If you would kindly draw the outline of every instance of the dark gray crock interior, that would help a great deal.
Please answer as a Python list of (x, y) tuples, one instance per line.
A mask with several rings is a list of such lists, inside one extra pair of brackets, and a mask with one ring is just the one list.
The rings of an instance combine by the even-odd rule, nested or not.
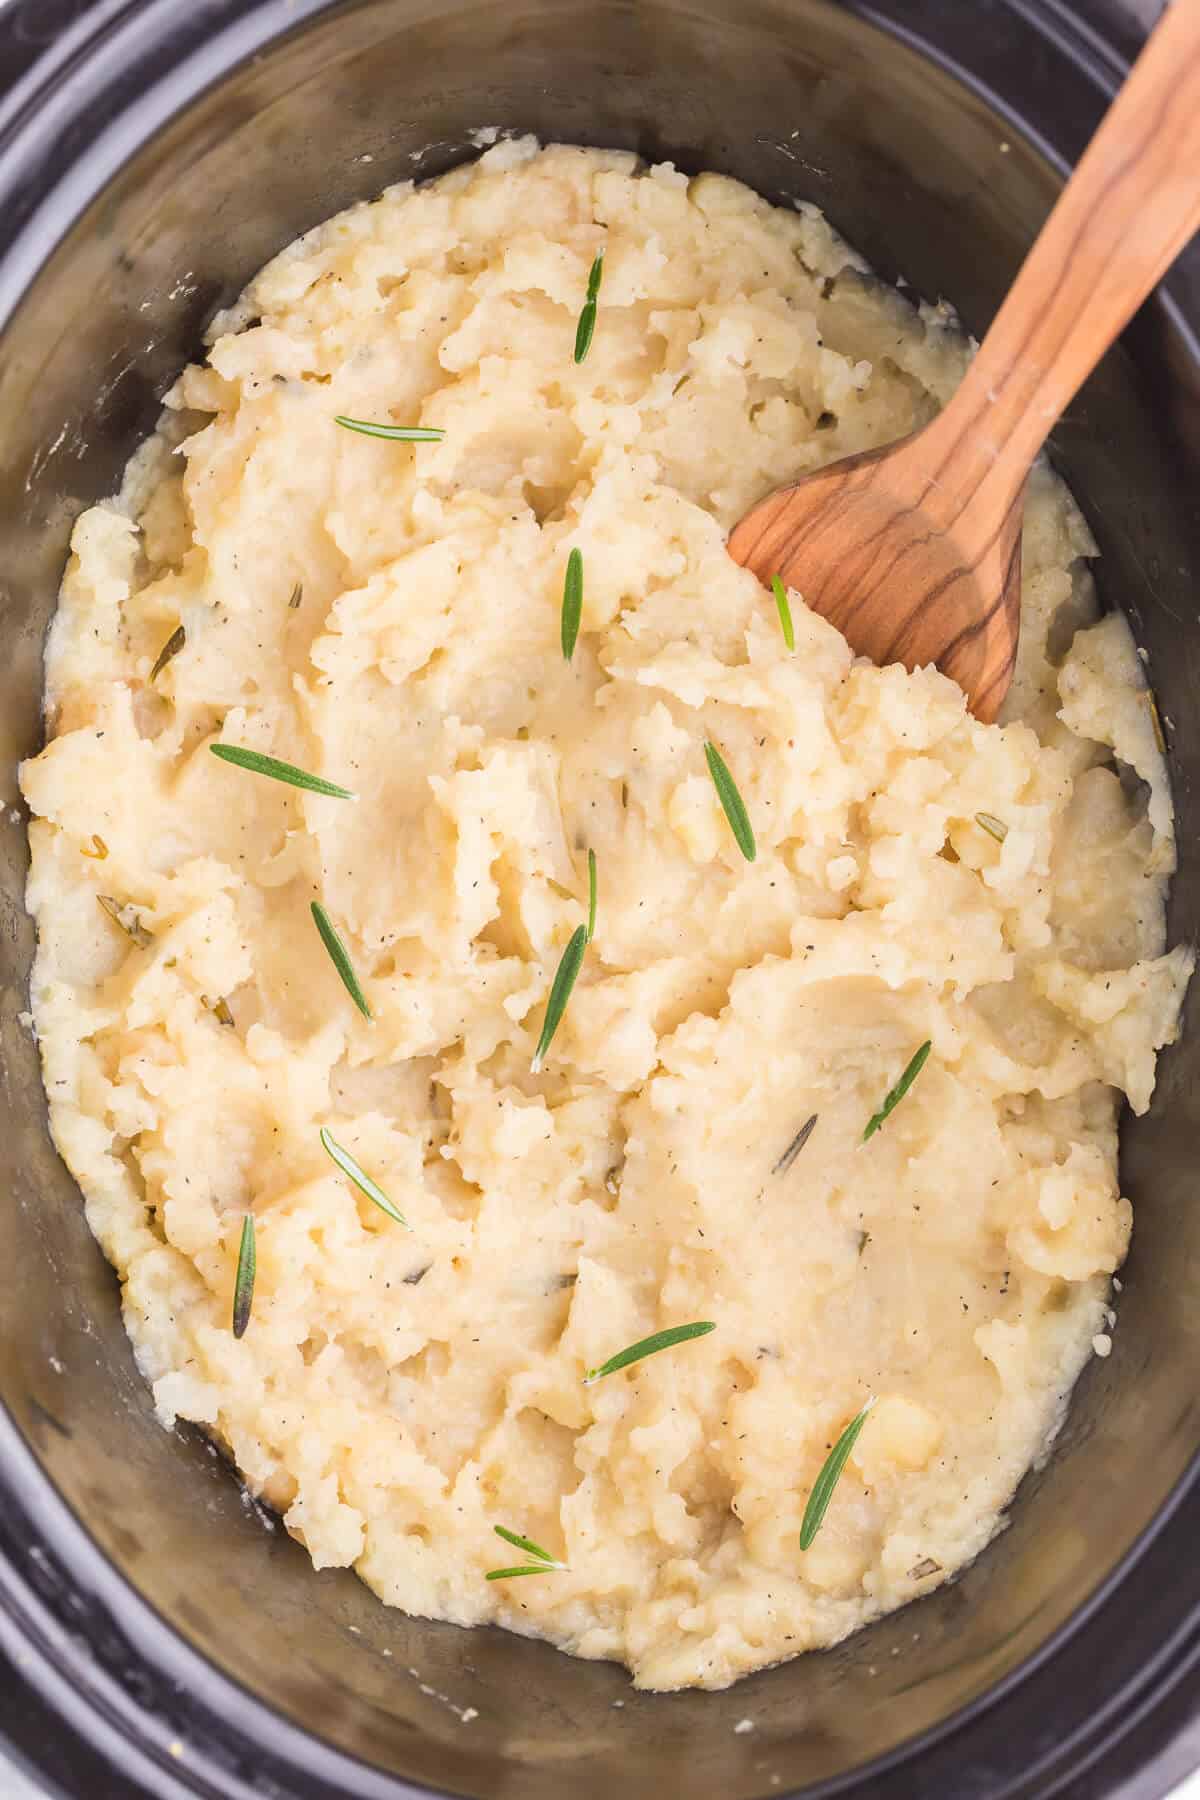
[[(739, 1800), (847, 1775), (975, 1701), (1037, 1651), (1090, 1600), (1165, 1505), (1200, 1443), (1194, 1388), (1200, 1317), (1200, 1211), (1191, 1203), (1200, 1037), (1165, 1057), (1153, 1114), (1128, 1132), (1125, 1171), (1138, 1222), (1112, 1359), (1090, 1369), (1054, 1460), (1025, 1483), (1006, 1536), (956, 1585), (829, 1653), (761, 1675), (722, 1697), (636, 1695), (616, 1668), (567, 1662), (546, 1647), (490, 1631), (471, 1635), (386, 1612), (347, 1573), (312, 1574), (303, 1552), (266, 1527), (196, 1435), (161, 1433), (121, 1331), (116, 1284), (86, 1231), (76, 1191), (48, 1144), (35, 1052), (20, 1022), (33, 937), (21, 903), (26, 856), (13, 768), (39, 741), (40, 652), (73, 516), (115, 487), (124, 458), (155, 419), (158, 394), (197, 347), (204, 321), (276, 247), (351, 200), (398, 178), (435, 173), (470, 153), (472, 128), (502, 124), (735, 173), (772, 198), (814, 198), (884, 274), (953, 300), (981, 330), (1051, 202), (1059, 177), (1032, 141), (938, 67), (833, 0), (441, 0), (197, 6), (186, 23), (149, 4), (105, 7), (113, 28), (88, 54), (109, 84), (108, 138), (77, 106), (70, 72), (37, 102), (51, 122), (40, 149), (8, 164), (8, 262), (0, 271), (0, 305), (23, 285), (50, 216), (62, 240), (16, 305), (0, 339), (0, 491), (5, 529), (0, 579), (2, 786), (0, 1120), (8, 1203), (0, 1213), (4, 1304), (0, 1388), (18, 1432), (109, 1559), (177, 1632), (247, 1689), (334, 1747), (433, 1790), (534, 1800), (689, 1792), (700, 1800)], [(1055, 434), (1055, 450), (1102, 543), (1101, 591), (1130, 612), (1170, 724), (1181, 846), (1172, 935), (1194, 936), (1200, 908), (1196, 610), (1200, 436), (1196, 347), (1162, 307), (1146, 313)], [(996, 84), (1029, 119), (1061, 105), (1059, 142), (1087, 130), (1089, 85), (1055, 95), (1055, 64), (1017, 5), (975, 8)], [(896, 2), (879, 11), (971, 60), (960, 9)], [(142, 142), (152, 122), (251, 46), (266, 20), (281, 35)], [(73, 159), (87, 148), (90, 170), (128, 159), (96, 197)], [(230, 1793), (305, 1792), (256, 1784), (230, 1751)], [(1001, 1792), (984, 1766), (964, 1766), (960, 1794)], [(83, 1590), (78, 1607), (85, 1636), (101, 1617)], [(121, 32), (145, 54), (120, 68)]]

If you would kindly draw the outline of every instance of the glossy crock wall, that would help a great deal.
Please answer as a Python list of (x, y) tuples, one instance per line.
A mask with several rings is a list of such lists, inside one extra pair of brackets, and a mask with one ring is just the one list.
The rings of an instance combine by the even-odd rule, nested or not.
[[(341, 1753), (437, 1791), (538, 1800), (683, 1792), (714, 1800), (848, 1783), (871, 1795), (1046, 1795), (1091, 1746), (1106, 1708), (1127, 1718), (1196, 1651), (1196, 1579), (1174, 1549), (1200, 1509), (1178, 1486), (1200, 1440), (1191, 1376), (1196, 1365), (1200, 1216), (1190, 1204), (1197, 1041), (1165, 1058), (1155, 1112), (1128, 1137), (1127, 1178), (1139, 1218), (1113, 1358), (1089, 1372), (1055, 1459), (1025, 1484), (1009, 1532), (959, 1584), (826, 1654), (765, 1674), (721, 1697), (634, 1695), (622, 1674), (495, 1632), (469, 1634), (383, 1612), (348, 1573), (312, 1574), (302, 1553), (243, 1502), (231, 1478), (194, 1435), (161, 1433), (121, 1332), (115, 1284), (84, 1228), (75, 1190), (48, 1146), (34, 1053), (21, 1023), (32, 937), (22, 909), (23, 825), (6, 812), (2, 840), (1, 1131), (10, 1204), (0, 1215), (4, 1483), (0, 1603), (42, 1692), (78, 1737), (133, 1736), (128, 1777), (64, 1775), (67, 1793), (376, 1794), (410, 1791)], [(885, 274), (956, 300), (971, 326), (982, 328), (1056, 191), (1053, 162), (947, 73), (862, 20), (867, 13), (987, 79), (1069, 157), (1081, 147), (1115, 71), (1099, 44), (1054, 45), (1014, 3), (892, 0), (874, 7), (800, 0), (514, 0), (505, 6), (431, 0), (214, 0), (102, 0), (0, 109), (0, 310), (0, 500), (6, 535), (0, 578), (0, 705), (6, 808), (15, 802), (14, 762), (37, 744), (39, 655), (72, 517), (106, 493), (209, 316), (272, 251), (319, 218), (392, 180), (435, 172), (470, 153), (473, 128), (500, 124), (730, 171), (774, 198), (815, 198)], [(1134, 617), (1170, 720), (1183, 858), (1174, 900), (1176, 935), (1193, 933), (1200, 901), (1195, 845), (1196, 515), (1200, 465), (1195, 344), (1161, 304), (1111, 359), (1058, 433), (1056, 448), (1103, 544), (1102, 587)], [(1101, 1609), (1017, 1691), (911, 1758), (900, 1750), (1005, 1681), (1087, 1605)], [(1097, 1593), (1175, 1491), (1175, 1513), (1131, 1576), (1102, 1602)], [(14, 15), (49, 39), (54, 9), (37, 0)], [(40, 1473), (45, 1472), (108, 1559), (95, 1558)]]

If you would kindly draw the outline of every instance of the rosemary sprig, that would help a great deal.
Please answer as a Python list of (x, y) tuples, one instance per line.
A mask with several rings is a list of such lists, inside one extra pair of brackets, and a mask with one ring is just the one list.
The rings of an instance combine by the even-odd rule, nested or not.
[(588, 939), (587, 925), (580, 925), (572, 935), (562, 955), (551, 987), (540, 1037), (531, 1065), (532, 1072), (536, 1074), (541, 1070), (545, 1055), (558, 1027), (581, 968)]
[(169, 636), (159, 653), (152, 667), (148, 679), (152, 683), (161, 671), (184, 646), (186, 641), (186, 631), (181, 623)]
[(977, 812), (975, 816), (975, 822), (989, 835), (996, 841), (1002, 844), (1007, 837), (1009, 828), (1005, 822), (994, 815), (984, 812)]
[(154, 942), (154, 936), (141, 922), (140, 916), (131, 905), (124, 905), (109, 895), (96, 895), (98, 904), (119, 928), (140, 948), (147, 948)]
[(583, 559), (581, 550), (576, 546), (569, 554), (564, 581), (561, 614), (561, 643), (564, 659), (570, 662), (577, 640), (580, 627), (583, 596)]
[(495, 1533), (510, 1545), (525, 1551), (533, 1557), (560, 1567), (564, 1566), (548, 1552), (531, 1540), (500, 1526), (493, 1526)]
[(578, 321), (574, 352), (574, 360), (577, 365), (582, 363), (590, 349), (596, 325), (598, 294), (603, 273), (604, 252), (602, 248), (593, 261), (589, 274), (585, 301)]
[(241, 768), (295, 787), (330, 797), (352, 799), (357, 798), (352, 791), (310, 773), (292, 764), (241, 746), (213, 742), (209, 747), (212, 754), (222, 760)]
[(879, 1129), (906, 1094), (921, 1071), (931, 1051), (931, 1040), (926, 1040), (913, 1055), (899, 1079), (886, 1096), (878, 1112), (873, 1115), (864, 1131), (862, 1142), (866, 1141)]
[(357, 1188), (383, 1212), (407, 1229), (411, 1229), (405, 1217), (355, 1159), (332, 1135), (327, 1128), (322, 1127), (319, 1134), (322, 1145), (333, 1161)]
[(801, 1526), (800, 1547), (803, 1552), (809, 1549), (820, 1529), (834, 1491), (870, 1411), (876, 1402), (876, 1396), (871, 1396), (861, 1410), (841, 1434), (827, 1458), (810, 1493)]
[(775, 599), (785, 644), (789, 652), (794, 652), (795, 647), (794, 630), (788, 594), (780, 576), (776, 574), (771, 577), (771, 584)]
[(756, 842), (745, 804), (724, 760), (711, 742), (706, 740), (704, 748), (710, 774), (723, 810), (739, 848), (747, 861), (752, 862), (756, 859)]
[(494, 1526), (495, 1533), (509, 1544), (526, 1552), (533, 1560), (525, 1564), (488, 1571), (485, 1578), (490, 1581), (550, 1572), (564, 1572), (567, 1566), (531, 1540), (499, 1526)]
[(335, 423), (349, 430), (373, 437), (395, 441), (426, 442), (441, 442), (446, 432), (440, 428), (400, 426), (377, 422), (354, 419), (343, 415), (335, 415)]
[(787, 1173), (805, 1146), (818, 1121), (818, 1115), (814, 1114), (803, 1125), (772, 1168), (772, 1175)]
[(590, 1385), (602, 1378), (629, 1366), (651, 1355), (680, 1343), (706, 1335), (717, 1329), (714, 1321), (699, 1321), (663, 1330), (636, 1342), (612, 1357), (603, 1364), (586, 1372), (583, 1378), (585, 1385)]
[(589, 848), (588, 855), (589, 901), (586, 938), (589, 943), (594, 936), (597, 919), (598, 897), (597, 863), (594, 849)]
[(256, 1275), (256, 1235), (254, 1214), (248, 1212), (243, 1222), (234, 1292), (232, 1323), (233, 1336), (238, 1340), (244, 1335), (250, 1322)]
[(371, 1009), (354, 971), (346, 948), (324, 907), (319, 902), (310, 902), (310, 908), (315, 925), (338, 974), (356, 1006), (365, 1018), (372, 1019)]

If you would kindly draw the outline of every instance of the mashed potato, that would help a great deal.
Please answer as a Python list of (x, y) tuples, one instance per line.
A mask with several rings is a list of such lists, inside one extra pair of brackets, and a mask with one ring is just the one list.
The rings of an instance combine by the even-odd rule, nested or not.
[[(321, 1565), (352, 1565), (385, 1601), (416, 1613), (540, 1634), (580, 1656), (624, 1659), (644, 1687), (713, 1686), (844, 1634), (944, 1580), (988, 1542), (1090, 1353), (1131, 1228), (1116, 1176), (1118, 1096), (1145, 1109), (1191, 962), (1162, 948), (1173, 827), (1153, 711), (1124, 622), (1097, 616), (1085, 563), (1095, 546), (1066, 489), (1042, 468), (1029, 493), (1021, 663), (1004, 724), (982, 727), (939, 673), (867, 666), (794, 594), (795, 653), (786, 651), (772, 598), (723, 549), (730, 523), (780, 479), (913, 429), (953, 390), (969, 351), (944, 309), (914, 309), (874, 281), (813, 209), (774, 210), (730, 180), (522, 142), (419, 190), (404, 185), (325, 224), (273, 261), (170, 397), (175, 420), (133, 465), (123, 498), (80, 518), (48, 659), (50, 743), (25, 767), (40, 948), (32, 991), (55, 1135), (123, 1285), (126, 1321), (164, 1422), (199, 1420)], [(598, 867), (598, 927), (541, 1074), (530, 1069), (558, 959), (587, 912), (587, 851)], [(806, 1500), (833, 1441), (871, 1394), (878, 1398), (811, 1549), (798, 1547)], [(213, 742), (264, 750), (354, 789), (354, 801), (311, 795), (218, 761)], [(586, 1387), (583, 1372), (649, 1332), (701, 1319), (716, 1329)], [(704, 761), (710, 739), (731, 768), (758, 840), (754, 863), (739, 853)], [(495, 1583), (500, 1524), (542, 1543), (566, 1569)], [(249, 1330), (231, 1333), (234, 1274), (246, 1211), (257, 1219), (258, 1269)], [(406, 1231), (349, 1183), (320, 1145), (326, 1125), (407, 1217)], [(317, 899), (342, 935), (374, 1016), (358, 1013), (312, 925)], [(582, 634), (570, 663), (558, 643), (565, 564), (574, 547), (584, 555)], [(442, 428), (442, 442), (386, 443), (338, 428), (334, 414)], [(606, 252), (595, 341), (582, 365), (571, 354), (590, 263)], [(931, 1058), (882, 1129), (863, 1142), (865, 1124), (926, 1038)]]

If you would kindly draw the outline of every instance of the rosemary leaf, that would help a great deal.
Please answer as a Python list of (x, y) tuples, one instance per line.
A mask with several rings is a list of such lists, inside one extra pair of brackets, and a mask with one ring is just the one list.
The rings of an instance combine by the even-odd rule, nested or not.
[(931, 1040), (926, 1040), (914, 1054), (898, 1081), (888, 1093), (879, 1111), (872, 1116), (864, 1132), (862, 1142), (866, 1141), (879, 1129), (906, 1094), (921, 1071), (931, 1051)]
[(754, 834), (745, 805), (727, 766), (720, 754), (711, 742), (705, 741), (705, 754), (710, 774), (723, 810), (739, 848), (747, 861), (752, 862), (756, 859), (756, 846)]
[(256, 1275), (256, 1235), (254, 1215), (248, 1213), (244, 1218), (241, 1237), (234, 1292), (232, 1327), (234, 1339), (240, 1339), (245, 1333), (250, 1321)]
[(873, 1395), (842, 1433), (829, 1454), (812, 1488), (802, 1522), (800, 1534), (800, 1547), (803, 1552), (809, 1549), (820, 1529), (834, 1491), (875, 1400)]
[(148, 680), (152, 683), (161, 671), (184, 646), (186, 641), (185, 627), (181, 624), (171, 633), (159, 653), (151, 669)]
[(576, 547), (569, 554), (564, 581), (561, 614), (561, 643), (564, 659), (570, 662), (577, 640), (580, 627), (583, 596), (583, 559), (581, 550)]
[(348, 953), (325, 908), (319, 902), (311, 902), (310, 907), (314, 922), (338, 974), (356, 1006), (365, 1018), (372, 1019), (371, 1009), (355, 974)]
[(342, 415), (335, 415), (335, 422), (346, 429), (373, 437), (395, 441), (426, 442), (441, 442), (445, 435), (445, 430), (437, 428), (401, 426), (355, 419)]
[(771, 584), (775, 599), (785, 644), (789, 652), (794, 652), (795, 644), (793, 623), (787, 591), (780, 576), (776, 574), (771, 577)]
[(818, 1115), (814, 1114), (803, 1125), (773, 1167), (771, 1171), (772, 1175), (787, 1173), (805, 1146), (818, 1121)]
[(509, 1544), (527, 1553), (532, 1557), (553, 1568), (562, 1569), (566, 1566), (536, 1543), (501, 1526), (493, 1526), (495, 1533)]
[(495, 1581), (525, 1576), (543, 1574), (563, 1569), (565, 1565), (553, 1564), (538, 1562), (538, 1563), (519, 1565), (501, 1568), (486, 1572), (485, 1579), (489, 1581)]
[(294, 610), (298, 609), (301, 605), (303, 597), (303, 583), (297, 582), (293, 589), (288, 602), (289, 609)]
[(567, 1003), (580, 971), (588, 938), (586, 925), (580, 925), (572, 935), (564, 951), (552, 984), (541, 1033), (531, 1066), (532, 1072), (536, 1074), (541, 1070), (545, 1055), (561, 1021)]
[(322, 1127), (319, 1134), (322, 1145), (333, 1161), (357, 1188), (384, 1213), (407, 1229), (411, 1229), (405, 1217), (355, 1159), (332, 1135), (326, 1128)]
[(97, 895), (98, 904), (121, 930), (140, 948), (147, 948), (154, 942), (153, 934), (141, 923), (140, 917), (132, 906), (123, 905), (111, 896)]
[(355, 799), (353, 792), (293, 765), (270, 756), (241, 746), (213, 742), (209, 747), (212, 754), (222, 760), (249, 771), (307, 791), (330, 797)]
[(585, 1386), (603, 1378), (658, 1352), (680, 1343), (706, 1335), (717, 1329), (714, 1321), (700, 1321), (662, 1330), (629, 1346), (598, 1367), (587, 1371), (583, 1378)]
[(202, 1002), (222, 1026), (235, 1027), (234, 1017), (225, 997), (219, 997), (215, 1002), (211, 1002), (203, 995)]
[(999, 843), (1003, 843), (1008, 834), (1008, 826), (1005, 822), (994, 815), (984, 812), (978, 812), (975, 816), (975, 822), (989, 835)]
[(597, 317), (597, 307), (594, 301), (586, 299), (578, 320), (574, 354), (575, 364), (581, 364), (586, 357), (594, 336)]
[(594, 849), (589, 848), (588, 855), (589, 897), (588, 919), (586, 937), (589, 943), (594, 936), (597, 917), (598, 897), (597, 864)]
[(577, 365), (583, 362), (591, 346), (596, 325), (598, 295), (603, 272), (604, 251), (600, 250), (594, 259), (590, 269), (585, 300), (578, 322), (573, 359)]

